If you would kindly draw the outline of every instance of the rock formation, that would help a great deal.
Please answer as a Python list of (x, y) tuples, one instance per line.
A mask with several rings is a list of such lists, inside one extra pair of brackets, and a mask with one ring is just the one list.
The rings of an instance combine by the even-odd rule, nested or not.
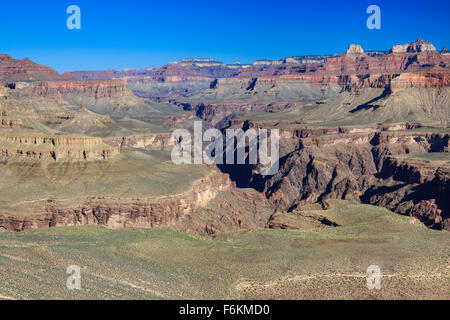
[(29, 136), (0, 133), (0, 158), (2, 162), (11, 162), (21, 160), (26, 160), (44, 162), (66, 162), (104, 161), (112, 158), (119, 154), (119, 148), (104, 144), (100, 138), (88, 137), (71, 137), (32, 135)]
[[(361, 201), (386, 207), (401, 214), (410, 215), (418, 218), (428, 226), (433, 228), (450, 230), (450, 209), (447, 199), (441, 196), (441, 192), (447, 192), (449, 180), (450, 161), (422, 163), (416, 164), (406, 156), (401, 162), (393, 155), (418, 154), (426, 154), (430, 152), (440, 152), (443, 156), (448, 155), (449, 145), (449, 135), (414, 132), (412, 129), (410, 133), (382, 132), (329, 134), (324, 136), (322, 132), (311, 132), (312, 136), (299, 139), (298, 147), (281, 159), (279, 172), (266, 180), (261, 187), (260, 177), (254, 175), (248, 183), (263, 191), (279, 211), (290, 211), (301, 205), (318, 202), (328, 198), (336, 198)], [(281, 134), (285, 139), (289, 139), (287, 134)]]
[(199, 207), (204, 206), (211, 200), (215, 198), (219, 192), (230, 190), (233, 186), (227, 175), (215, 172), (204, 178), (195, 182), (191, 189), (182, 194), (163, 197), (155, 199), (138, 199), (95, 197), (80, 199), (76, 206), (66, 204), (64, 200), (53, 200), (49, 199), (43, 213), (38, 213), (28, 217), (0, 214), (0, 228), (12, 231), (20, 231), (37, 228), (48, 227), (82, 225), (98, 225), (112, 229), (131, 228), (149, 228), (159, 226), (173, 226), (185, 216), (194, 214)]
[[(318, 202), (325, 205), (328, 198), (339, 198), (383, 206), (398, 213), (415, 217), (431, 228), (450, 230), (450, 205), (443, 195), (449, 192), (449, 165), (446, 160), (449, 149), (448, 119), (450, 90), (449, 81), (450, 56), (444, 49), (440, 54), (432, 44), (419, 39), (415, 42), (394, 47), (389, 51), (364, 51), (360, 45), (350, 45), (347, 52), (329, 55), (288, 57), (276, 60), (259, 60), (250, 65), (236, 63), (229, 65), (209, 59), (186, 59), (155, 68), (77, 72), (71, 73), (78, 81), (27, 60), (19, 61), (5, 55), (0, 57), (0, 163), (16, 168), (37, 167), (43, 170), (92, 170), (103, 173), (106, 168), (116, 168), (121, 180), (110, 184), (107, 176), (98, 177), (101, 190), (138, 191), (142, 172), (131, 172), (126, 164), (158, 163), (159, 169), (169, 166), (162, 156), (175, 145), (168, 130), (191, 125), (192, 120), (199, 118), (218, 128), (279, 128), (282, 140), (279, 172), (271, 177), (260, 176), (258, 166), (247, 165), (243, 167), (220, 166), (241, 187), (254, 187), (247, 190), (236, 189), (228, 175), (216, 172), (198, 180), (181, 193), (155, 197), (150, 194), (134, 198), (100, 192), (81, 196), (77, 204), (58, 197), (47, 197), (45, 206), (31, 208), (34, 215), (27, 217), (10, 214), (11, 207), (0, 207), (0, 225), (9, 231), (48, 226), (95, 224), (111, 228), (128, 228), (172, 226), (180, 230), (208, 235), (234, 228), (270, 227), (291, 228), (282, 222), (290, 213), (300, 215), (302, 222), (317, 224), (334, 222), (296, 212), (300, 206)], [(182, 179), (183, 174), (171, 172), (166, 179)], [(134, 159), (127, 158), (129, 150), (140, 150)]]
[(114, 146), (118, 146), (121, 148), (133, 148), (147, 150), (171, 150), (175, 144), (175, 141), (171, 138), (171, 134), (147, 134), (145, 135), (140, 135), (121, 137), (112, 137), (104, 138), (103, 141), (108, 144)]
[(13, 59), (10, 55), (4, 54), (0, 54), (0, 81), (10, 81), (33, 80), (72, 80), (73, 78), (69, 73), (59, 74), (54, 70), (49, 67), (37, 64), (33, 62), (27, 58), (20, 60)]
[(432, 54), (437, 53), (436, 49), (431, 43), (427, 42), (422, 39), (418, 39), (417, 41), (412, 43), (401, 45), (396, 45), (391, 49), (391, 53), (398, 54), (421, 53)]
[(355, 55), (357, 56), (364, 55), (364, 51), (360, 45), (357, 45), (351, 44), (349, 48), (346, 53), (348, 55)]

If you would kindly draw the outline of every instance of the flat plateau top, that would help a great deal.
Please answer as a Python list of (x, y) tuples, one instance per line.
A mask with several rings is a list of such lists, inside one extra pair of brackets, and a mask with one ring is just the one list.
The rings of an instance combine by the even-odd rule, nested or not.
[(29, 161), (22, 163), (18, 162), (4, 164), (0, 164), (0, 211), (13, 211), (24, 215), (43, 206), (47, 200), (60, 200), (69, 201), (73, 199), (74, 204), (79, 203), (81, 198), (92, 197), (106, 197), (131, 199), (139, 197), (147, 199), (179, 194), (190, 189), (194, 181), (202, 178), (213, 170), (200, 165), (176, 165), (172, 163), (169, 152), (155, 151), (146, 151), (131, 149), (125, 149), (116, 157), (108, 161), (69, 163), (40, 164), (38, 160), (33, 166)]
[(395, 158), (405, 160), (414, 164), (419, 164), (417, 165), (425, 164), (429, 164), (437, 166), (441, 166), (450, 167), (450, 152), (432, 152), (430, 153), (418, 154), (414, 154), (396, 155)]

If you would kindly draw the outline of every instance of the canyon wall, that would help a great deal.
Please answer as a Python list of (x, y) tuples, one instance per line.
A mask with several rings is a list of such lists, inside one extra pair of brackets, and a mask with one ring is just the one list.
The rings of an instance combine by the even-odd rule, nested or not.
[(138, 135), (122, 137), (112, 137), (104, 138), (103, 141), (108, 144), (114, 146), (118, 146), (121, 148), (135, 148), (147, 150), (171, 150), (174, 145), (175, 145), (175, 141), (171, 138), (171, 134), (167, 133), (168, 134), (150, 134)]
[(92, 161), (102, 161), (111, 159), (118, 155), (120, 151), (118, 147), (113, 147), (103, 143), (100, 138), (90, 137), (69, 137), (33, 135), (26, 136), (22, 135), (8, 135), (2, 134), (0, 137), (0, 158), (2, 162), (7, 162), (21, 160), (30, 160), (44, 162), (69, 162)]
[(189, 190), (181, 194), (162, 197), (155, 199), (130, 199), (98, 197), (79, 199), (77, 205), (68, 204), (63, 200), (48, 200), (42, 213), (36, 213), (30, 216), (6, 215), (0, 213), (0, 228), (10, 231), (21, 231), (30, 229), (61, 226), (88, 225), (97, 225), (112, 229), (133, 228), (149, 228), (159, 226), (173, 226), (183, 217), (194, 214), (197, 209), (205, 206), (219, 194), (230, 190), (234, 187), (233, 183), (229, 180), (228, 175), (217, 172), (213, 172), (204, 178), (195, 182)]
[[(263, 187), (259, 186), (279, 211), (290, 211), (301, 205), (323, 201), (328, 198), (336, 198), (359, 201), (382, 206), (399, 213), (417, 217), (428, 226), (432, 228), (450, 230), (450, 209), (447, 198), (441, 193), (448, 190), (450, 164), (432, 161), (424, 165), (414, 165), (407, 157), (400, 162), (394, 155), (423, 154), (430, 152), (449, 152), (449, 135), (434, 133), (414, 133), (378, 132), (366, 134), (338, 134), (320, 137), (300, 138), (298, 148), (280, 160), (280, 171), (263, 182)], [(255, 182), (262, 181), (257, 177), (253, 177)]]

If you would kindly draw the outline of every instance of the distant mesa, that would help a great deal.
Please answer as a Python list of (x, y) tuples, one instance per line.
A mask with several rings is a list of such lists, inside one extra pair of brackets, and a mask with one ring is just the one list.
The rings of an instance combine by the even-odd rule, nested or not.
[(290, 64), (301, 64), (301, 59), (294, 57), (288, 57), (284, 59), (284, 62)]
[(27, 58), (20, 60), (13, 59), (10, 55), (4, 54), (0, 54), (0, 81), (43, 81), (66, 80), (74, 80), (71, 74), (67, 73), (59, 74), (53, 69), (47, 66), (40, 65), (33, 62)]
[(444, 47), (441, 51), (440, 53), (444, 55), (450, 55), (450, 53), (448, 49)]
[(142, 69), (142, 70), (147, 71), (155, 71), (160, 67), (156, 67), (152, 66), (153, 67), (147, 67)]
[[(146, 87), (150, 88), (155, 83), (165, 83), (191, 81), (197, 82), (200, 86), (209, 87), (209, 83), (215, 79), (250, 79), (257, 78), (261, 81), (272, 81), (279, 77), (294, 78), (312, 82), (325, 84), (334, 83), (347, 84), (351, 82), (356, 82), (370, 75), (386, 73), (390, 74), (408, 71), (412, 72), (419, 71), (436, 66), (447, 68), (450, 64), (450, 54), (447, 49), (443, 49), (440, 54), (432, 44), (421, 39), (414, 42), (395, 46), (389, 50), (364, 50), (361, 45), (351, 44), (346, 51), (340, 53), (316, 55), (290, 56), (279, 59), (259, 59), (250, 64), (242, 64), (238, 62), (227, 64), (208, 58), (189, 58), (174, 62), (158, 67), (154, 67), (137, 70), (127, 69), (120, 71), (79, 71), (70, 73), (78, 80), (102, 80), (123, 78), (132, 86), (141, 88)], [(185, 93), (178, 92), (177, 94), (185, 95)], [(218, 83), (223, 84), (223, 80)]]
[(412, 43), (401, 45), (396, 45), (391, 49), (391, 53), (397, 54), (416, 53), (437, 53), (437, 51), (433, 44), (429, 42), (427, 42), (422, 39), (418, 39), (417, 41)]
[(169, 64), (172, 64), (182, 66), (207, 67), (223, 67), (226, 65), (222, 62), (214, 61), (213, 59), (201, 58), (187, 58), (180, 61), (177, 61)]
[(290, 65), (301, 65), (308, 64), (317, 65), (322, 64), (329, 58), (341, 56), (341, 54), (335, 54), (331, 55), (316, 55), (300, 56), (288, 57), (283, 60), (283, 64)]
[(242, 64), (239, 62), (234, 62), (230, 65), (226, 65), (227, 68), (230, 69), (245, 69), (253, 67), (251, 66), (253, 65), (246, 64)]
[(257, 60), (253, 62), (253, 65), (256, 66), (266, 66), (279, 65), (283, 63), (283, 61), (281, 60), (268, 60), (262, 59), (264, 60)]
[(96, 137), (78, 136), (45, 136), (39, 133), (34, 133), (34, 135), (20, 135), (20, 131), (16, 134), (0, 134), (0, 160), (3, 162), (29, 161), (50, 162), (62, 162), (66, 163), (70, 162), (101, 161), (105, 161), (113, 158), (120, 154), (120, 148), (111, 146), (104, 143), (101, 138)]

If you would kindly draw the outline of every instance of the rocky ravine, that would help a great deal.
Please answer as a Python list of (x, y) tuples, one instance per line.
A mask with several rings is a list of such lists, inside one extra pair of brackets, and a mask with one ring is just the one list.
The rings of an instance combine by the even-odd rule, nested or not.
[[(450, 158), (448, 153), (450, 149), (450, 135), (444, 129), (421, 128), (422, 124), (412, 123), (400, 123), (376, 126), (334, 127), (307, 127), (291, 123), (285, 124), (280, 129), (280, 169), (274, 176), (262, 177), (257, 166), (246, 165), (241, 168), (224, 166), (223, 170), (231, 175), (241, 187), (252, 187), (264, 193), (278, 212), (290, 212), (303, 205), (319, 202), (332, 198), (351, 200), (382, 206), (401, 214), (413, 216), (419, 219), (429, 228), (450, 230), (450, 208), (448, 198), (450, 182)], [(243, 124), (236, 119), (229, 122), (232, 127), (252, 128), (265, 127), (273, 127), (273, 123), (245, 121)], [(417, 160), (416, 155), (422, 155)]]
[(280, 159), (280, 169), (277, 174), (264, 180), (256, 174), (252, 178), (253, 185), (263, 191), (279, 211), (291, 211), (300, 205), (322, 201), (328, 198), (336, 198), (361, 201), (365, 203), (380, 205), (399, 213), (414, 216), (431, 228), (450, 230), (450, 208), (448, 198), (450, 183), (450, 165), (431, 161), (425, 165), (413, 165), (407, 157), (401, 160), (392, 155), (415, 153), (440, 152), (449, 152), (449, 134), (439, 134), (415, 132), (399, 133), (391, 132), (364, 134), (342, 134), (300, 139), (297, 149)]

